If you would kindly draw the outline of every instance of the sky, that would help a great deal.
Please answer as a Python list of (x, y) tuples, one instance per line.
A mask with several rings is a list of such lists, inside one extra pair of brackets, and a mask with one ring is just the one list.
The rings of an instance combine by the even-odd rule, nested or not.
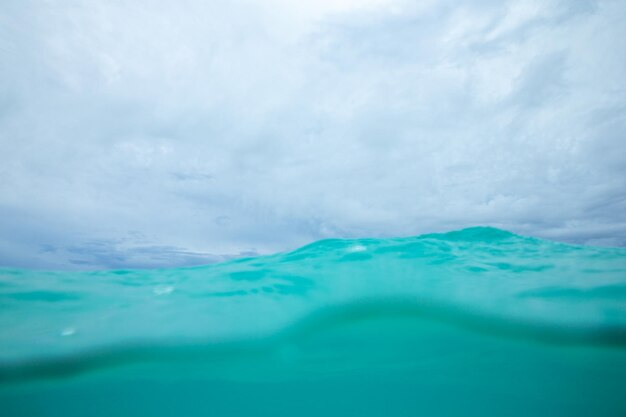
[(482, 225), (564, 242), (626, 247), (626, 3), (622, 0), (591, 1), (333, 0), (138, 1), (106, 0), (3, 0), (0, 4), (0, 266), (51, 269), (148, 268), (205, 264), (235, 257), (286, 251), (319, 239), (404, 236)]

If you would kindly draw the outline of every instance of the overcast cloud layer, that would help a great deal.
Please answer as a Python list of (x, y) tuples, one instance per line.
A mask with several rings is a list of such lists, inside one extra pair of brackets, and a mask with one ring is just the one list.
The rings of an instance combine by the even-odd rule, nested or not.
[(43, 268), (89, 268), (175, 266), (213, 262), (227, 257), (287, 250), (320, 238), (403, 236), (486, 224), (525, 234), (572, 242), (609, 245), (626, 245), (626, 3), (622, 1), (317, 1), (153, 1), (3, 0), (0, 4), (0, 265)]

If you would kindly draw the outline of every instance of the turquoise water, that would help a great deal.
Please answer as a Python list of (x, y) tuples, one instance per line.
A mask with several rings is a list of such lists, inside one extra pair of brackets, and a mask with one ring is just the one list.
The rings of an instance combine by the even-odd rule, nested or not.
[(493, 228), (472, 228), (454, 232), (404, 238), (319, 241), (292, 252), (193, 268), (83, 272), (48, 272), (0, 268), (0, 416), (520, 416), (626, 416), (626, 249), (576, 246), (523, 237)]

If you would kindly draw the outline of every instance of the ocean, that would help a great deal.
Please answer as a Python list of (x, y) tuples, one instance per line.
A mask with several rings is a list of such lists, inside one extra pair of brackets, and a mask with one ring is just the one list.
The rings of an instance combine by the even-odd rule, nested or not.
[(626, 249), (579, 246), (521, 236), (495, 228), (477, 227), (453, 232), (412, 237), (318, 241), (294, 251), (190, 268), (143, 270), (115, 270), (82, 272), (0, 269), (0, 417), (37, 416), (493, 416), (626, 416)]

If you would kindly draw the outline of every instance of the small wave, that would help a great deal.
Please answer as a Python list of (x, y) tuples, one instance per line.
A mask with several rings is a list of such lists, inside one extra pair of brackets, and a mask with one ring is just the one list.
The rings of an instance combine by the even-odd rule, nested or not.
[(260, 376), (268, 369), (258, 363), (270, 363), (277, 373), (290, 378), (317, 370), (331, 373), (382, 363), (381, 368), (419, 366), (418, 353), (447, 341), (465, 349), (473, 342), (481, 346), (531, 346), (543, 352), (555, 346), (618, 352), (622, 361), (626, 343), (626, 249), (575, 246), (529, 238), (498, 229), (481, 227), (440, 234), (384, 239), (322, 240), (288, 253), (242, 259), (200, 267), (165, 270), (139, 270), (80, 272), (54, 272), (0, 269), (0, 382), (34, 381), (79, 376), (114, 369), (128, 370), (142, 364), (175, 367), (184, 362), (215, 378)]

